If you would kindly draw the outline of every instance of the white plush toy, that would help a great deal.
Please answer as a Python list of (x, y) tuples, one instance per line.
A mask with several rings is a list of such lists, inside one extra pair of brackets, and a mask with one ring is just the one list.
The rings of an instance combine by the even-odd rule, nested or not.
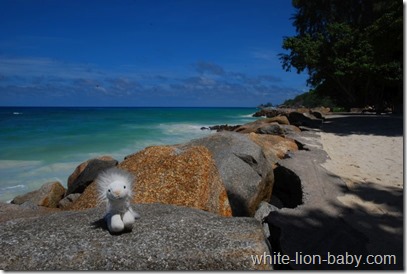
[(107, 213), (105, 217), (109, 231), (113, 233), (117, 233), (126, 230), (131, 230), (135, 220), (140, 217), (139, 214), (133, 211), (130, 204), (132, 199), (132, 188), (133, 176), (127, 172), (116, 168), (112, 168), (105, 171), (101, 172), (96, 180), (98, 184), (99, 194), (100, 200), (107, 202)]

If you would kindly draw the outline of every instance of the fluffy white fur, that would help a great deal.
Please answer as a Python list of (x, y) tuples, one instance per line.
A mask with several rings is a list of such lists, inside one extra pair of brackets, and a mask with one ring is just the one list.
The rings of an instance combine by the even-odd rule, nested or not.
[(130, 173), (116, 168), (112, 168), (105, 171), (101, 172), (96, 180), (98, 184), (99, 196), (99, 200), (107, 202), (107, 213), (105, 217), (109, 231), (116, 233), (121, 232), (124, 230), (131, 230), (136, 218), (140, 218), (138, 214), (131, 209), (131, 201), (133, 194), (132, 190), (133, 186), (132, 185), (134, 178)]

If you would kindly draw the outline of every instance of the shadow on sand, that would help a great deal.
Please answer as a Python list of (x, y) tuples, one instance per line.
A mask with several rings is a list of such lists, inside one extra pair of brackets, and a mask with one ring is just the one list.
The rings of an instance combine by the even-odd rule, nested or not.
[[(323, 270), (402, 270), (404, 266), (403, 239), (403, 197), (402, 190), (391, 192), (370, 187), (360, 186), (360, 188), (353, 190), (351, 194), (358, 196), (362, 199), (381, 204), (385, 203), (391, 208), (390, 212), (369, 212), (364, 207), (356, 205), (349, 207), (337, 201), (329, 200), (327, 204), (321, 203), (320, 208), (308, 207), (298, 211), (294, 210), (273, 211), (264, 221), (269, 224), (271, 238), (269, 239), (274, 249), (273, 251), (288, 255), (293, 259), (289, 265), (276, 265), (274, 269)], [(324, 209), (328, 207), (335, 207), (336, 215)], [(343, 195), (350, 193), (345, 186), (342, 190)], [(317, 257), (311, 265), (308, 261), (310, 257)], [(358, 256), (361, 260), (358, 264), (354, 256)], [(344, 260), (340, 261), (342, 255)]]
[(345, 115), (328, 115), (324, 123), (323, 122), (322, 130), (327, 133), (332, 133), (340, 135), (360, 134), (365, 135), (373, 135), (394, 137), (399, 136), (403, 136), (403, 116), (399, 115), (363, 115), (347, 114)]

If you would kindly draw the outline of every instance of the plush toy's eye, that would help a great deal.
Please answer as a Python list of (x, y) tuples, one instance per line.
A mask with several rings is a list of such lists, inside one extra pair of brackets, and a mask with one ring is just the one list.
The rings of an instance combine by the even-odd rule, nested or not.
[(126, 188), (126, 186), (122, 186), (124, 187), (125, 190)]
[(111, 192), (110, 188), (109, 190), (108, 188), (108, 192)]

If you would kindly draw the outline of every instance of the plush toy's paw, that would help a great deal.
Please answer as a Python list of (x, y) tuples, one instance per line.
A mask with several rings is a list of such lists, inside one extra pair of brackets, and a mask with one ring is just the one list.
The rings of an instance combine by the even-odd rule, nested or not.
[(120, 214), (117, 214), (113, 215), (109, 218), (108, 216), (107, 221), (108, 228), (110, 232), (115, 233), (123, 231), (125, 226), (121, 218)]
[(128, 211), (123, 215), (123, 219), (124, 227), (125, 229), (130, 230), (132, 229), (132, 225), (134, 224), (135, 220), (134, 216), (132, 212), (133, 211)]

